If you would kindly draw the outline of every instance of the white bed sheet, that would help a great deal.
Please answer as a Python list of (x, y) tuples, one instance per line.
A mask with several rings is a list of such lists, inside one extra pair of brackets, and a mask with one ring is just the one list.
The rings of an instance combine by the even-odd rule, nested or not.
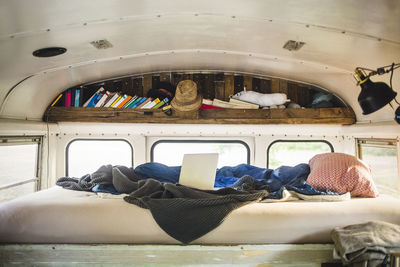
[[(92, 243), (147, 244), (179, 244), (179, 242), (168, 235), (157, 225), (149, 211), (128, 203), (120, 198), (102, 198), (94, 193), (88, 192), (67, 190), (57, 186), (52, 188), (31, 194), (8, 202), (0, 203), (0, 243)], [(342, 226), (374, 220), (380, 220), (400, 224), (400, 199), (387, 196), (382, 196), (378, 198), (363, 198), (340, 202), (317, 202), (303, 201), (250, 204), (233, 211), (220, 226), (192, 243), (193, 244), (265, 244), (288, 243), (331, 243), (330, 232), (335, 226)]]

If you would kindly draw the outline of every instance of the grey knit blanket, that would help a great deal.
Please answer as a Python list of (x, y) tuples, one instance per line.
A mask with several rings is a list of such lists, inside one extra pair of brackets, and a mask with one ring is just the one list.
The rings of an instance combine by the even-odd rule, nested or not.
[(81, 191), (91, 191), (93, 187), (99, 184), (104, 185), (113, 185), (117, 192), (122, 193), (130, 193), (137, 189), (137, 182), (139, 181), (139, 177), (135, 173), (133, 169), (128, 167), (119, 165), (115, 166), (109, 165), (103, 165), (95, 172), (91, 174), (86, 174), (80, 178), (70, 177), (62, 177), (57, 180), (56, 184), (66, 189)]
[(331, 235), (335, 245), (335, 248), (345, 265), (365, 262), (367, 267), (381, 266), (387, 255), (392, 252), (400, 251), (400, 225), (379, 221), (372, 221), (366, 223), (350, 225), (343, 227), (337, 227), (332, 230)]
[[(247, 204), (258, 201), (268, 196), (268, 191), (255, 188), (255, 184), (251, 185), (243, 182), (237, 189), (229, 188), (224, 188), (217, 190), (202, 190), (185, 186), (179, 184), (165, 183), (160, 182), (154, 179), (149, 179), (139, 180), (132, 168), (128, 168), (123, 166), (114, 166), (108, 165), (102, 167), (94, 173), (86, 175), (80, 178), (63, 177), (57, 180), (57, 184), (67, 189), (89, 191), (97, 184), (112, 184), (118, 192), (131, 194), (123, 198), (126, 202), (134, 204), (142, 208), (149, 209), (153, 217), (159, 226), (168, 234), (172, 237), (181, 242), (187, 244), (204, 235), (215, 228), (220, 225), (228, 214), (235, 209)], [(247, 175), (242, 178), (246, 181), (251, 180)]]

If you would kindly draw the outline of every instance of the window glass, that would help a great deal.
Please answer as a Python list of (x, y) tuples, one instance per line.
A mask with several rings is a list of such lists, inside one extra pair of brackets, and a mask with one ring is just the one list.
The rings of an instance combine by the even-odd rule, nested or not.
[(111, 164), (112, 165), (122, 165), (132, 167), (133, 159), (133, 152), (132, 148), (128, 142), (123, 140), (74, 140), (67, 146), (67, 175), (71, 177), (80, 177), (86, 174), (93, 173), (103, 165)]
[(385, 141), (380, 142), (376, 140), (369, 142), (364, 140), (359, 142), (359, 156), (371, 169), (372, 176), (375, 183), (380, 193), (393, 195), (398, 196), (399, 185), (398, 172), (397, 151), (395, 141), (393, 143)]
[(14, 143), (12, 138), (2, 139), (7, 141), (0, 146), (0, 201), (8, 200), (22, 195), (36, 191), (39, 180), (37, 176), (39, 144), (39, 138), (34, 141), (31, 139), (25, 141), (20, 139), (19, 142)]
[(231, 141), (227, 142), (217, 141), (169, 141), (168, 140), (156, 142), (152, 147), (151, 156), (153, 162), (158, 162), (170, 166), (181, 166), (184, 154), (203, 153), (219, 153), (218, 164), (218, 168), (225, 166), (235, 166), (244, 163), (249, 163), (249, 148), (244, 142), (238, 141)]
[(267, 168), (274, 169), (283, 165), (290, 166), (294, 166), (301, 163), (308, 163), (311, 158), (317, 154), (331, 152), (333, 152), (333, 148), (331, 144), (326, 141), (292, 141), (281, 140), (273, 142), (268, 148), (267, 151)]

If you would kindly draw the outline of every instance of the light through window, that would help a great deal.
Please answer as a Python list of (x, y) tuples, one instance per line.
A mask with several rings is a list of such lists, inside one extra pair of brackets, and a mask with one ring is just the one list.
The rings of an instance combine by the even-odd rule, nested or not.
[(129, 167), (132, 167), (133, 159), (133, 152), (132, 148), (128, 142), (124, 140), (74, 140), (67, 146), (67, 175), (71, 177), (80, 177), (86, 174), (93, 173), (100, 167), (103, 165), (121, 165)]
[(152, 147), (151, 156), (153, 162), (158, 162), (170, 166), (181, 166), (184, 154), (203, 153), (219, 153), (218, 164), (218, 168), (225, 166), (235, 166), (244, 163), (249, 163), (249, 148), (243, 141), (214, 141), (192, 140), (187, 141), (167, 140), (157, 141)]
[(397, 149), (396, 140), (388, 140), (366, 139), (357, 139), (358, 147), (358, 156), (370, 167), (373, 179), (380, 193), (393, 195), (394, 196), (398, 196), (399, 187), (400, 187), (399, 183), (398, 172)]
[(36, 191), (38, 189), (39, 185), (38, 164), (41, 139), (40, 137), (6, 137), (4, 138), (0, 138), (0, 191), (0, 201), (4, 201)]
[(308, 163), (311, 158), (316, 155), (322, 153), (334, 152), (332, 145), (326, 141), (322, 140), (310, 141), (301, 141), (281, 140), (277, 140), (270, 145), (267, 150), (267, 168), (274, 169), (279, 167), (283, 165), (290, 166), (294, 166), (301, 163)]

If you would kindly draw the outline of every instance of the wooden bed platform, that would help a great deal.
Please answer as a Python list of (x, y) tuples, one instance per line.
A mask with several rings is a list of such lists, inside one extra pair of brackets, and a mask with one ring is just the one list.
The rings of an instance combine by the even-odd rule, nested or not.
[(4, 264), (15, 264), (25, 266), (81, 265), (112, 266), (219, 266), (255, 266), (259, 267), (274, 266), (342, 266), (339, 260), (333, 258), (333, 244), (285, 244), (263, 245), (235, 245), (231, 246), (213, 245), (113, 245), (106, 244), (94, 245), (48, 244), (44, 245), (20, 244), (2, 244), (0, 248), (0, 262)]

